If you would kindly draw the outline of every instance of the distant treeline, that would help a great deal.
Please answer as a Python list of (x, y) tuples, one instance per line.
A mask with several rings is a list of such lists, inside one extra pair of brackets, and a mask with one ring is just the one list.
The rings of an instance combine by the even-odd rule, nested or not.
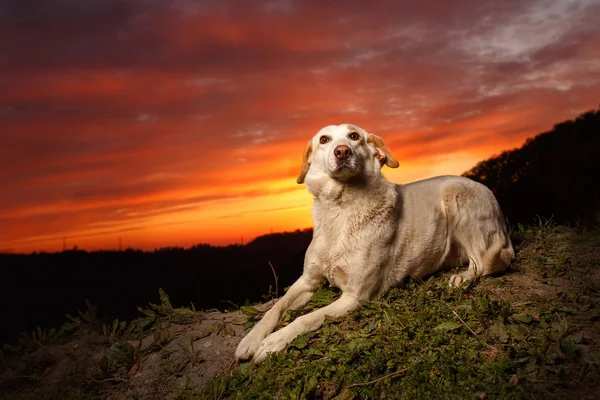
[(197, 245), (190, 248), (165, 248), (151, 252), (134, 250), (89, 252), (74, 250), (57, 253), (34, 253), (30, 255), (0, 255), (0, 343), (14, 341), (21, 331), (30, 332), (37, 326), (57, 327), (66, 322), (65, 313), (77, 315), (77, 309), (85, 310), (85, 299), (98, 306), (98, 313), (108, 322), (114, 318), (133, 319), (141, 316), (135, 306), (146, 306), (148, 302), (158, 302), (158, 288), (163, 288), (169, 296), (174, 306), (189, 306), (192, 301), (197, 309), (221, 309), (234, 308), (231, 303), (243, 305), (245, 300), (256, 302), (275, 290), (275, 281), (269, 262), (273, 265), (279, 280), (279, 295), (298, 278), (302, 271), (304, 254), (312, 237), (312, 229), (288, 233), (278, 233), (259, 237), (243, 246), (214, 247), (209, 245)]
[(506, 216), (511, 224), (533, 222), (536, 216), (562, 223), (579, 223), (589, 225), (597, 224), (600, 220), (600, 110), (586, 112), (575, 119), (556, 124), (552, 130), (527, 140), (521, 148), (501, 153), (500, 155), (479, 163), (472, 169), (462, 175), (484, 184), (494, 192)]

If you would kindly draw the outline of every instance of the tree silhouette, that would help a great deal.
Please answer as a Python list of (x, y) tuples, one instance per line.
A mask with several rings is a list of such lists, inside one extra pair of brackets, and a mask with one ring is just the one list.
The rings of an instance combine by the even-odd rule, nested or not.
[(595, 224), (599, 222), (600, 186), (597, 182), (600, 176), (600, 110), (583, 113), (575, 119), (556, 124), (551, 131), (543, 133), (527, 140), (521, 148), (504, 152), (497, 156), (481, 162), (462, 175), (484, 184), (493, 191), (510, 223), (530, 223), (536, 216), (551, 218), (560, 223), (570, 223)]
[(115, 318), (130, 319), (139, 317), (136, 307), (156, 301), (158, 288), (162, 288), (169, 294), (173, 304), (184, 306), (193, 302), (198, 309), (227, 309), (232, 303), (243, 305), (245, 301), (259, 301), (275, 287), (273, 274), (269, 262), (275, 268), (281, 288), (291, 285), (302, 272), (304, 254), (312, 238), (312, 229), (260, 236), (247, 244), (218, 247), (202, 244), (186, 249), (179, 247), (167, 247), (150, 252), (137, 250), (88, 252), (74, 249), (58, 253), (35, 253), (28, 255), (0, 254), (0, 315), (4, 321), (8, 321), (0, 332), (0, 344), (14, 339), (22, 331), (31, 331), (36, 325), (55, 327), (64, 322), (66, 313), (75, 314), (77, 308), (85, 309), (85, 299), (89, 299), (108, 322)]

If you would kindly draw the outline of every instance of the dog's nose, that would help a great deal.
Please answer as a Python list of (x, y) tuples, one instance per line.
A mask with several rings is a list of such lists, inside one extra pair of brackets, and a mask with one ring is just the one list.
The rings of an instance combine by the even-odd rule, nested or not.
[(335, 147), (334, 152), (336, 158), (340, 160), (347, 160), (352, 153), (351, 150), (348, 146), (344, 145), (339, 145)]

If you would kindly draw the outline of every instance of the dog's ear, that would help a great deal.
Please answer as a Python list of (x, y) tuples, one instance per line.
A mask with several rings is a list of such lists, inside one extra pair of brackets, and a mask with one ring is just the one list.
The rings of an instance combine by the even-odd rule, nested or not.
[(304, 180), (310, 166), (310, 161), (312, 153), (312, 138), (307, 144), (304, 150), (302, 162), (302, 168), (300, 173), (297, 179), (297, 183), (300, 184), (304, 183)]
[(376, 147), (377, 153), (376, 157), (380, 160), (381, 164), (385, 163), (388, 167), (393, 168), (399, 168), (399, 162), (395, 160), (387, 148), (384, 144), (382, 139), (374, 134), (368, 133), (367, 139), (367, 143), (372, 143)]

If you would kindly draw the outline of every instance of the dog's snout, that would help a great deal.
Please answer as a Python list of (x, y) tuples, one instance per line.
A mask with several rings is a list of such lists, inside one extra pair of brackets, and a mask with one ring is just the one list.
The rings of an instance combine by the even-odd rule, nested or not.
[(339, 145), (335, 147), (334, 152), (335, 155), (337, 159), (341, 160), (345, 160), (349, 158), (352, 153), (350, 148), (348, 146), (344, 145)]

